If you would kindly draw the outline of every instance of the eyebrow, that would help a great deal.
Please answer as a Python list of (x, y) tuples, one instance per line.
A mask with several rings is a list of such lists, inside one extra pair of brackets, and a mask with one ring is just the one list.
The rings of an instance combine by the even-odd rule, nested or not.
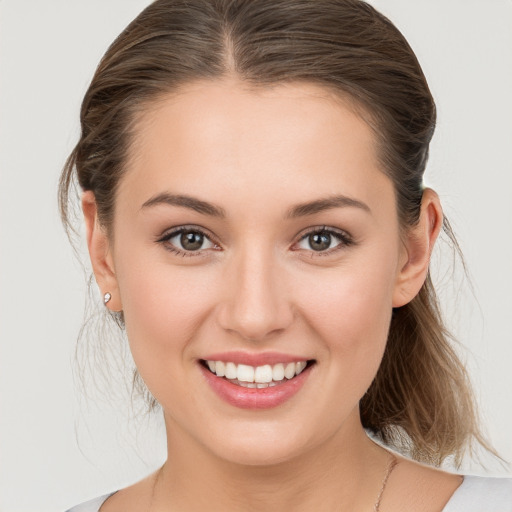
[(141, 209), (163, 204), (187, 208), (195, 211), (201, 214), (215, 217), (224, 218), (225, 216), (225, 212), (223, 208), (202, 200), (186, 195), (178, 195), (166, 193), (161, 193), (149, 199), (142, 205)]
[[(148, 208), (162, 204), (187, 208), (202, 214), (220, 218), (226, 218), (225, 210), (219, 206), (213, 204), (187, 195), (165, 193), (161, 193), (146, 201), (140, 209)], [(289, 209), (284, 218), (295, 218), (307, 216), (331, 209), (345, 207), (353, 207), (371, 213), (370, 208), (364, 203), (358, 200), (342, 195), (338, 195), (330, 197), (299, 204)]]
[(365, 211), (371, 214), (371, 210), (368, 205), (358, 200), (342, 195), (337, 195), (300, 204), (293, 207), (287, 212), (286, 217), (289, 218), (296, 218), (315, 214), (327, 210), (343, 207), (354, 207)]

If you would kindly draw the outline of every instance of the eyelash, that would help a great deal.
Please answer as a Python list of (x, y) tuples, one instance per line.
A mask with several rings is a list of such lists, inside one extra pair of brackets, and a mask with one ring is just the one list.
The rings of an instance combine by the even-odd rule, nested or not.
[[(206, 231), (196, 226), (183, 226), (166, 233), (157, 239), (157, 243), (163, 244), (166, 250), (183, 257), (191, 257), (204, 256), (205, 249), (199, 249), (196, 251), (181, 250), (169, 242), (172, 238), (184, 233), (188, 233), (199, 234), (209, 241), (214, 246), (215, 250), (219, 250), (219, 246)], [(316, 234), (326, 234), (341, 241), (335, 247), (322, 251), (315, 251), (311, 248), (311, 257), (326, 256), (355, 244), (352, 238), (346, 231), (332, 229), (326, 226), (311, 228), (305, 233), (301, 235), (298, 241), (294, 243), (294, 246), (305, 240), (310, 236)], [(296, 251), (301, 249), (291, 249)]]
[(214, 250), (218, 250), (218, 244), (212, 240), (212, 236), (207, 233), (207, 232), (196, 226), (182, 226), (166, 233), (157, 239), (157, 243), (160, 243), (164, 245), (165, 249), (177, 255), (184, 257), (191, 257), (204, 256), (204, 249), (195, 251), (188, 251), (179, 249), (169, 242), (173, 238), (181, 234), (186, 233), (200, 234), (207, 240), (211, 242), (216, 249)]
[(315, 251), (312, 249), (308, 251), (311, 252), (311, 257), (319, 257), (328, 256), (338, 251), (348, 248), (355, 243), (351, 236), (345, 231), (335, 229), (325, 226), (315, 227), (311, 228), (305, 233), (300, 236), (299, 241), (293, 245), (296, 245), (307, 239), (310, 236), (316, 234), (326, 234), (339, 240), (340, 243), (335, 246), (324, 251)]

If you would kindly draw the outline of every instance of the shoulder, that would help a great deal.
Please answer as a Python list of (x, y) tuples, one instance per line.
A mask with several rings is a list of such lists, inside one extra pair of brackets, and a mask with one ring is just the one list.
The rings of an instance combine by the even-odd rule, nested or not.
[(149, 508), (152, 493), (159, 470), (157, 470), (143, 479), (129, 486), (111, 493), (103, 495), (78, 505), (65, 512), (100, 512), (115, 511), (124, 511), (122, 512), (145, 510)]
[(404, 512), (429, 512), (433, 511), (450, 512), (512, 512), (512, 478), (500, 478), (465, 476), (447, 472), (409, 460), (401, 459), (389, 481), (389, 493), (384, 495), (383, 509)]
[(109, 493), (93, 499), (78, 505), (65, 512), (98, 512), (102, 504), (111, 496), (116, 493)]
[(446, 505), (442, 512), (512, 512), (512, 478), (501, 478), (470, 476), (465, 476), (463, 482), (453, 495)]

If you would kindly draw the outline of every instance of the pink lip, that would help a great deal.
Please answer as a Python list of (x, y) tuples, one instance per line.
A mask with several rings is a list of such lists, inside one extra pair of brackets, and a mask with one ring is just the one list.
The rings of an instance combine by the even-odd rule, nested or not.
[(299, 356), (275, 352), (257, 353), (251, 353), (240, 351), (232, 351), (230, 352), (226, 352), (211, 354), (204, 358), (204, 360), (230, 362), (237, 364), (243, 364), (251, 366), (262, 366), (267, 364), (272, 365), (280, 363), (285, 363), (307, 361), (309, 359)]
[[(207, 382), (215, 393), (224, 401), (233, 406), (244, 409), (267, 409), (279, 406), (293, 397), (303, 386), (310, 374), (311, 366), (306, 367), (304, 371), (292, 379), (275, 386), (260, 389), (256, 388), (248, 388), (236, 385), (224, 378), (218, 377), (201, 364), (199, 366)], [(222, 358), (218, 358), (213, 360), (222, 360)], [(299, 361), (304, 359), (298, 358)]]

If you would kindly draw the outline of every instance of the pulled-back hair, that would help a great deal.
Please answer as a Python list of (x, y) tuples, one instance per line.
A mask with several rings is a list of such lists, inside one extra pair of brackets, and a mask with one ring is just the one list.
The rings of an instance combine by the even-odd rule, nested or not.
[[(381, 169), (393, 182), (401, 227), (404, 231), (418, 222), (423, 191), (423, 176), (436, 120), (436, 107), (421, 68), (407, 41), (390, 21), (365, 2), (358, 0), (157, 0), (144, 10), (121, 34), (109, 48), (98, 67), (82, 103), (80, 140), (66, 162), (60, 181), (60, 205), (63, 221), (69, 233), (70, 190), (76, 179), (83, 190), (93, 190), (97, 204), (99, 220), (107, 230), (111, 229), (116, 191), (124, 172), (128, 151), (132, 144), (139, 114), (159, 98), (197, 80), (212, 80), (231, 75), (252, 86), (263, 87), (286, 82), (306, 82), (323, 86), (349, 100), (374, 132)], [(432, 281), (429, 274), (420, 292), (410, 303), (394, 310), (384, 357), (375, 379), (359, 404), (363, 426), (390, 446), (407, 451), (415, 459), (438, 465), (450, 454), (458, 462), (473, 439), (485, 444), (478, 429), (473, 398), (466, 371), (455, 352), (443, 323)], [(444, 230), (456, 245), (449, 224), (445, 220)]]

